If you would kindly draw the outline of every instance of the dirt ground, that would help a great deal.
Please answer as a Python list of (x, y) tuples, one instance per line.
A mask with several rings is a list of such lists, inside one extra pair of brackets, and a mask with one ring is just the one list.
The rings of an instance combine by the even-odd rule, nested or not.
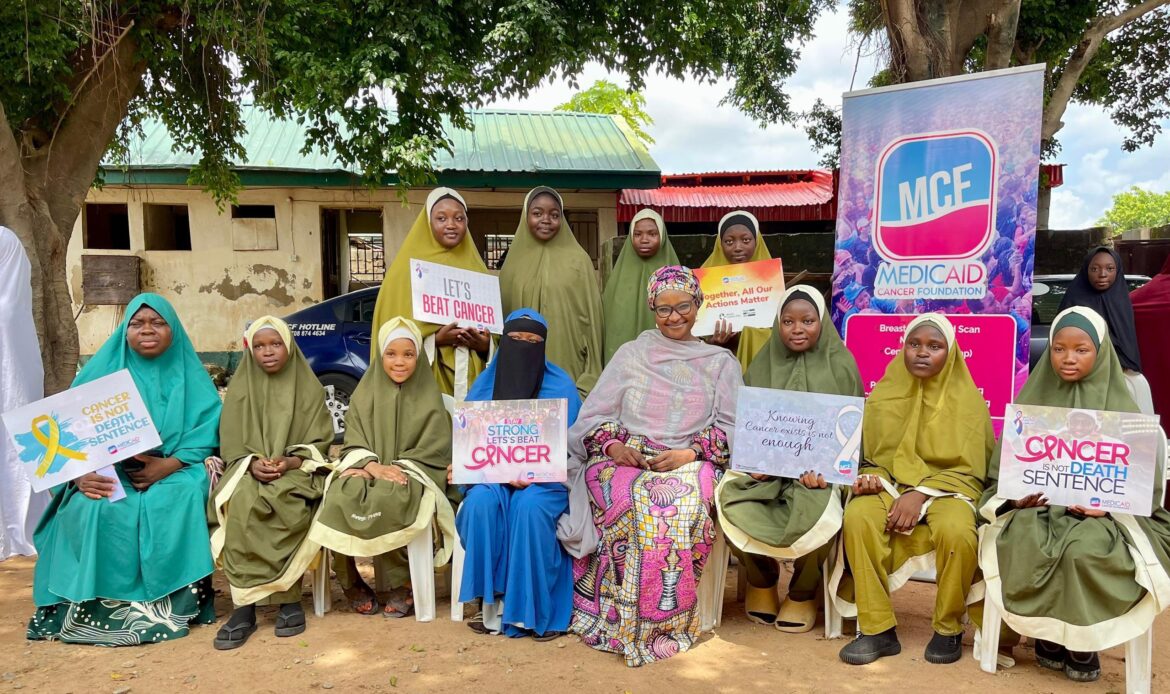
[[(642, 668), (627, 668), (619, 657), (590, 650), (571, 636), (550, 643), (476, 635), (463, 624), (453, 622), (441, 601), (434, 623), (360, 616), (350, 611), (334, 581), (334, 611), (319, 620), (312, 615), (307, 585), (305, 603), (310, 614), (308, 630), (299, 637), (278, 639), (272, 634), (273, 608), (261, 609), (261, 628), (241, 649), (220, 653), (211, 648), (216, 626), (194, 627), (190, 636), (174, 642), (131, 648), (110, 649), (25, 640), (25, 626), (30, 613), (33, 560), (17, 558), (0, 563), (0, 693), (15, 690), (43, 692), (246, 692), (253, 694), (330, 690), (345, 692), (519, 692), (533, 694), (579, 691), (623, 694), (699, 692), (842, 692), (945, 691), (949, 694), (977, 693), (1125, 692), (1123, 647), (1103, 654), (1103, 676), (1099, 682), (1080, 686), (1035, 665), (1030, 648), (1016, 648), (1017, 666), (993, 676), (981, 672), (970, 654), (970, 632), (963, 660), (951, 666), (930, 665), (921, 656), (929, 635), (933, 585), (912, 584), (895, 595), (904, 653), (863, 668), (841, 664), (836, 654), (846, 641), (824, 639), (820, 625), (812, 632), (793, 636), (748, 622), (735, 598), (735, 570), (728, 572), (724, 624), (685, 654)], [(1153, 692), (1168, 690), (1161, 684), (1170, 680), (1170, 641), (1155, 639)], [(221, 577), (217, 575), (217, 609), (221, 618), (231, 609)], [(1162, 635), (1170, 621), (1165, 615), (1159, 619)]]

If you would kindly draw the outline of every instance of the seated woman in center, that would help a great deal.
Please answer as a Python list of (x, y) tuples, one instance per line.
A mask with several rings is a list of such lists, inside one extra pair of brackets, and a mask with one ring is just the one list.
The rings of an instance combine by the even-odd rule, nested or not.
[(381, 609), (376, 592), (359, 576), (354, 557), (373, 557), (377, 589), (387, 595), (383, 616), (400, 619), (414, 611), (409, 587), (409, 563), (402, 549), (421, 532), (429, 532), (432, 518), (445, 539), (436, 554), (436, 566), (444, 565), (453, 547), (454, 514), (447, 496), (446, 470), (451, 458), (451, 421), (423, 350), (423, 338), (417, 323), (395, 316), (379, 327), (376, 344), (382, 358), (372, 363), (353, 394), (347, 414), (345, 438), (339, 463), (326, 482), (324, 499), (308, 537), (336, 553), (335, 570), (347, 598), (357, 613), (370, 616)]
[(211, 496), (208, 512), (213, 552), (230, 585), (235, 610), (214, 639), (214, 648), (225, 651), (242, 646), (257, 628), (256, 605), (280, 605), (275, 627), (277, 637), (290, 637), (301, 633), (307, 628), (301, 601), (302, 576), (320, 549), (306, 535), (323, 490), (328, 450), (334, 438), (332, 419), (325, 405), (325, 392), (283, 320), (266, 315), (253, 322), (244, 333), (244, 358), (228, 386), (220, 427), (221, 457), (229, 464)]
[(972, 379), (951, 323), (942, 314), (928, 313), (917, 317), (906, 328), (902, 353), (893, 359), (867, 401), (863, 424), (863, 460), (843, 517), (843, 542), (850, 575), (845, 581), (842, 561), (834, 569), (830, 595), (845, 616), (856, 615), (860, 635), (840, 651), (840, 659), (852, 665), (866, 664), (901, 652), (890, 595), (919, 570), (928, 569), (933, 551), (937, 587), (932, 623), (934, 634), (925, 651), (925, 660), (938, 664), (954, 663), (961, 657), (962, 623), (977, 566), (977, 542), (974, 504), (983, 492), (989, 457), (995, 441), (987, 404)]
[[(750, 619), (796, 634), (813, 628), (817, 612), (816, 594), (821, 584), (822, 568), (842, 523), (843, 507), (839, 490), (829, 487), (822, 476), (807, 471), (799, 481), (760, 474), (729, 472), (720, 484), (717, 496), (722, 526), (747, 575), (749, 585), (745, 607)], [(806, 285), (795, 285), (785, 293), (771, 341), (754, 360), (745, 377), (747, 386), (860, 397), (863, 393), (857, 364), (827, 317), (821, 293)], [(788, 592), (781, 605), (777, 594), (778, 560), (795, 560)]]
[[(1101, 667), (1097, 652), (1123, 643), (1148, 631), (1157, 615), (1170, 606), (1170, 513), (1162, 507), (1164, 438), (1160, 430), (1152, 517), (1107, 513), (1103, 510), (1079, 506), (1051, 506), (1038, 493), (1015, 501), (1003, 498), (998, 487), (998, 454), (993, 460), (989, 485), (979, 513), (990, 524), (981, 538), (980, 553), (987, 581), (986, 597), (999, 607), (1007, 628), (1036, 638), (1035, 655), (1041, 667), (1064, 672), (1067, 678), (1084, 683), (1099, 679)], [(1089, 410), (1136, 413), (1139, 409), (1103, 317), (1088, 308), (1076, 307), (1061, 312), (1053, 321), (1048, 349), (1014, 402), (1077, 410), (1072, 416), (1089, 416), (1088, 432), (1096, 425)], [(999, 642), (1007, 647), (1018, 639), (1008, 632)]]
[(658, 325), (620, 348), (585, 402), (578, 420), (569, 433), (570, 467), (570, 513), (559, 529), (559, 536), (575, 558), (572, 630), (593, 648), (623, 655), (628, 666), (636, 666), (661, 660), (688, 649), (699, 636), (697, 588), (715, 536), (712, 508), (716, 481), (728, 462), (737, 398), (742, 379), (739, 365), (728, 350), (699, 341), (691, 332), (703, 297), (692, 271), (675, 265), (656, 270), (648, 284), (648, 301)]
[[(459, 537), (466, 551), (459, 601), (482, 600), (482, 615), (468, 622), (469, 627), (480, 633), (503, 633), (511, 637), (533, 636), (540, 642), (561, 636), (568, 628), (571, 611), (572, 561), (556, 538), (557, 521), (568, 511), (568, 493), (564, 484), (517, 482), (509, 484), (468, 484), (457, 518)], [(498, 353), (469, 392), (467, 400), (567, 399), (567, 426), (575, 423), (581, 404), (576, 385), (570, 375), (545, 357), (548, 326), (544, 317), (530, 309), (519, 309), (507, 317)]]

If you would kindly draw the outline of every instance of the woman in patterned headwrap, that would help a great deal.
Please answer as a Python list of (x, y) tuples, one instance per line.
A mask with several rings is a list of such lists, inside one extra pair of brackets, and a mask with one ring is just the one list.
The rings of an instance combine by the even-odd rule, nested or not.
[(592, 648), (622, 654), (630, 667), (661, 660), (688, 649), (700, 635), (696, 590), (715, 536), (712, 514), (715, 483), (728, 462), (738, 391), (743, 382), (739, 365), (727, 350), (696, 339), (691, 332), (702, 297), (697, 280), (686, 267), (668, 266), (651, 275), (647, 300), (655, 315), (657, 330), (645, 332), (619, 349), (583, 406), (576, 424), (570, 430), (570, 512), (559, 523), (558, 536), (576, 560), (574, 571), (574, 631)]

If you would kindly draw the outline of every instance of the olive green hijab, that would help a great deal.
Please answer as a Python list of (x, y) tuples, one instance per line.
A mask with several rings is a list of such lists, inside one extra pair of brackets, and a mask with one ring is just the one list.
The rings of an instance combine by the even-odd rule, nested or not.
[(394, 382), (385, 371), (380, 358), (373, 361), (352, 395), (346, 417), (346, 430), (341, 458), (355, 450), (365, 450), (375, 453), (382, 464), (389, 465), (402, 458), (417, 463), (440, 489), (446, 489), (446, 470), (451, 458), (451, 422), (425, 354), (421, 349), (422, 337), (415, 322), (395, 316), (380, 327), (377, 343), (380, 355), (392, 339), (407, 337), (415, 342), (419, 362), (411, 376), (401, 385)]
[[(568, 372), (584, 399), (596, 382), (602, 369), (603, 329), (603, 310), (594, 267), (591, 259), (577, 241), (563, 215), (563, 199), (554, 189), (539, 186), (527, 194), (515, 236), (500, 274), (501, 295), (505, 316), (521, 308), (530, 308), (542, 314), (548, 322), (546, 358)], [(540, 193), (554, 196), (562, 210), (560, 229), (553, 238), (545, 242), (538, 241), (530, 232), (527, 222), (529, 205)]]
[[(231, 380), (226, 393), (220, 425), (221, 457), (230, 464), (251, 454), (265, 459), (285, 455), (291, 447), (301, 445), (314, 447), (325, 457), (334, 437), (332, 419), (326, 407), (326, 393), (291, 335), (287, 324), (279, 318), (264, 316), (253, 322), (244, 335), (244, 359)], [(288, 362), (275, 374), (266, 374), (251, 353), (251, 344), (255, 334), (263, 329), (273, 329), (280, 335), (289, 353)]]
[[(639, 211), (629, 223), (629, 231), (612, 272), (604, 289), (602, 299), (604, 315), (604, 363), (608, 364), (619, 347), (635, 339), (642, 332), (656, 327), (654, 315), (645, 300), (646, 288), (651, 275), (659, 268), (681, 264), (669, 239), (663, 218), (654, 210), (647, 208)], [(632, 238), (635, 225), (646, 218), (656, 223), (660, 237), (660, 244), (656, 253), (648, 259), (641, 258), (633, 246)]]
[(802, 352), (794, 352), (784, 345), (780, 332), (779, 315), (773, 327), (771, 339), (755, 357), (745, 375), (745, 385), (795, 391), (855, 396), (864, 394), (856, 361), (845, 345), (827, 315), (823, 298), (817, 290), (807, 285), (795, 285), (786, 291), (780, 302), (781, 311), (792, 300), (806, 300), (813, 304), (821, 319), (821, 331), (816, 344)]

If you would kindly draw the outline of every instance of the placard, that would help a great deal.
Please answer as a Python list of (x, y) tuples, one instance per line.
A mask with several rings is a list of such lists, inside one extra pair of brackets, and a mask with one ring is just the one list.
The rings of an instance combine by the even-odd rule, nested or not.
[(113, 373), (3, 414), (4, 424), (18, 452), (18, 457), (36, 492), (48, 489), (160, 446), (161, 440), (143, 400), (128, 370), (123, 369)]
[(1009, 406), (1005, 424), (999, 464), (999, 496), (1016, 501), (1037, 492), (1043, 493), (1051, 505), (1065, 506), (1078, 505), (1114, 513), (1149, 516), (1152, 512), (1157, 467), (1165, 464), (1158, 457), (1162, 435), (1157, 416), (1014, 404)]
[(411, 259), (412, 310), (415, 319), (444, 326), (455, 321), (462, 328), (472, 327), (498, 334), (502, 334), (503, 326), (499, 279), (495, 276), (415, 259)]
[(704, 297), (693, 330), (695, 336), (708, 336), (714, 333), (716, 322), (721, 319), (730, 322), (734, 331), (739, 332), (746, 327), (771, 328), (776, 321), (781, 297), (785, 290), (784, 276), (781, 258), (706, 268), (698, 268), (693, 271), (699, 281)]
[(735, 443), (732, 453), (732, 469), (743, 472), (765, 474), (797, 480), (805, 470), (813, 470), (823, 475), (828, 483), (851, 485), (858, 475), (864, 398), (859, 397), (748, 387), (739, 390), (736, 419)]
[(465, 401), (456, 404), (452, 413), (453, 425), (453, 482), (457, 484), (502, 483), (521, 481), (536, 483), (545, 482), (565, 482), (567, 478), (567, 400), (563, 399), (535, 400)]

